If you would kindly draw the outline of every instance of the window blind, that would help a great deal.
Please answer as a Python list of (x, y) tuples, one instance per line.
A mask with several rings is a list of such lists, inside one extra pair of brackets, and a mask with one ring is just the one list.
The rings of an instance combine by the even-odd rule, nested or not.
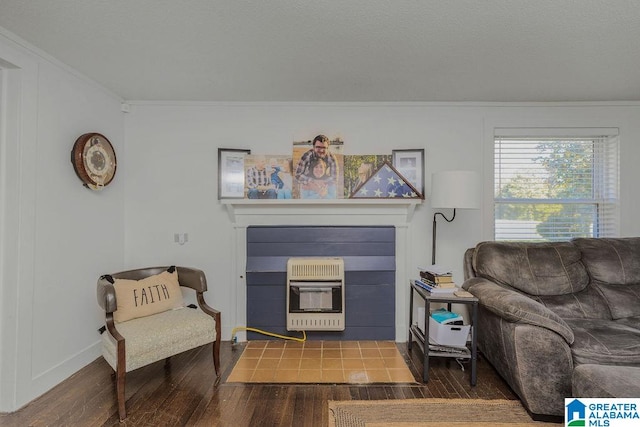
[(618, 141), (617, 132), (612, 132), (607, 135), (590, 136), (584, 132), (578, 131), (573, 136), (566, 130), (553, 137), (550, 130), (526, 136), (522, 130), (508, 134), (503, 130), (494, 137), (494, 240), (555, 241), (569, 240), (575, 237), (610, 237), (618, 235), (618, 162)]

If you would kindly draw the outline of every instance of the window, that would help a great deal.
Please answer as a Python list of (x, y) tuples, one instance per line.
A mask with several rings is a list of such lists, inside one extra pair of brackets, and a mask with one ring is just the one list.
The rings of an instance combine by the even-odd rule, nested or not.
[(552, 129), (496, 129), (494, 143), (494, 240), (545, 241), (565, 241), (577, 237), (614, 237), (618, 235), (618, 144), (617, 129), (600, 129), (595, 134), (593, 129), (564, 130)]

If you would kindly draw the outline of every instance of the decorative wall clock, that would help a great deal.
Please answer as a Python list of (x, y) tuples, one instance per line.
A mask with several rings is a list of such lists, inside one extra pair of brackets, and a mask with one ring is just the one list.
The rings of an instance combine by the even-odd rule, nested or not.
[(115, 175), (117, 165), (115, 152), (111, 144), (107, 138), (101, 134), (97, 133), (87, 133), (82, 135), (76, 140), (71, 153), (71, 161), (77, 175), (85, 186), (93, 190), (101, 190), (112, 181)]

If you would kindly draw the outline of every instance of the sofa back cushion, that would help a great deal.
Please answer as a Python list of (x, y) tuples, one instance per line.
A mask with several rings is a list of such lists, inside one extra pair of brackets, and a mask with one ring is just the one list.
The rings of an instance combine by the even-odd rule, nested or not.
[(580, 238), (573, 241), (576, 246), (581, 250), (583, 262), (595, 285), (604, 297), (611, 311), (613, 319), (618, 319), (636, 316), (640, 316), (640, 238), (635, 237), (631, 238)]
[(473, 265), (476, 275), (517, 289), (527, 294), (537, 296), (575, 294), (586, 288), (589, 283), (589, 277), (587, 271), (581, 261), (581, 254), (578, 247), (569, 242), (538, 243), (518, 242), (500, 242), (490, 241), (479, 243), (474, 250)]
[(590, 284), (584, 290), (574, 294), (556, 295), (549, 295), (532, 297), (559, 316), (564, 319), (576, 318), (591, 319), (605, 319), (609, 320), (614, 319), (609, 305), (596, 285)]
[(635, 237), (633, 238), (582, 238), (574, 239), (573, 242), (580, 250), (582, 254), (583, 263), (594, 281), (598, 282), (622, 285), (640, 283), (640, 238)]

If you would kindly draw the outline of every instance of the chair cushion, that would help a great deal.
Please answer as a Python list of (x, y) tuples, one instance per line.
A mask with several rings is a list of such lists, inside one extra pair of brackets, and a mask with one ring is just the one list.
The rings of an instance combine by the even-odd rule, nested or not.
[(166, 271), (140, 280), (120, 279), (114, 279), (114, 287), (116, 295), (117, 309), (114, 313), (114, 319), (116, 323), (124, 322), (133, 319), (151, 315), (184, 306), (183, 299), (179, 284), (177, 271), (176, 267), (171, 267)]
[[(214, 341), (216, 339), (215, 320), (210, 316), (197, 309), (184, 307), (149, 316), (133, 319), (116, 325), (117, 330), (125, 339), (126, 372), (130, 371), (168, 357)], [(105, 331), (102, 335), (102, 355), (115, 371), (117, 364), (117, 357), (116, 342), (109, 332)]]

